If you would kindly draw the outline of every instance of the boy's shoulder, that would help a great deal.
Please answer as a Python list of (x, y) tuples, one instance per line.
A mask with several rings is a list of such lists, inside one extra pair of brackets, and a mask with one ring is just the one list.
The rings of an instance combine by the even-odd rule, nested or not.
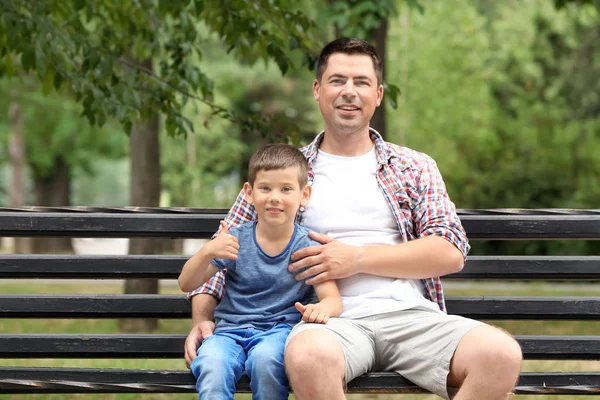
[(256, 222), (254, 221), (251, 221), (236, 225), (229, 228), (228, 233), (238, 238), (241, 236), (248, 234), (252, 234), (254, 227), (254, 226)]
[(318, 245), (322, 244), (310, 238), (308, 234), (311, 230), (304, 226), (300, 225), (296, 223), (296, 243), (302, 247), (306, 247)]

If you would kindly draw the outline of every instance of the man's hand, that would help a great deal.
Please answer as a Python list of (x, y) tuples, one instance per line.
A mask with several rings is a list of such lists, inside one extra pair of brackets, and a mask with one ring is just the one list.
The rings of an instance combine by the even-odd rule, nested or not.
[(184, 348), (185, 354), (185, 361), (188, 368), (190, 368), (190, 366), (197, 354), (197, 350), (203, 340), (212, 335), (214, 331), (215, 325), (213, 321), (202, 321), (193, 327), (186, 339)]
[(307, 279), (306, 283), (310, 285), (321, 283), (328, 280), (344, 278), (354, 275), (359, 272), (358, 267), (358, 260), (362, 251), (362, 247), (350, 246), (342, 243), (326, 235), (310, 231), (309, 236), (313, 239), (323, 244), (322, 246), (313, 246), (302, 249), (292, 254), (292, 261), (296, 261), (289, 266), (289, 272), (295, 272), (307, 268), (307, 269), (295, 275), (296, 280), (303, 280)]
[(238, 239), (228, 233), (228, 226), (224, 221), (220, 221), (221, 230), (217, 236), (206, 244), (208, 254), (213, 258), (217, 258), (237, 260), (239, 245)]
[(306, 322), (313, 323), (317, 323), (326, 324), (331, 316), (319, 307), (319, 304), (309, 304), (305, 306), (299, 302), (296, 302), (295, 305), (296, 309), (302, 314), (302, 320)]

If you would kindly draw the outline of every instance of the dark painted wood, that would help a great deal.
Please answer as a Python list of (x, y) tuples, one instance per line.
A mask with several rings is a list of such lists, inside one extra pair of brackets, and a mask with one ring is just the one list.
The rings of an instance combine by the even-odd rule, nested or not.
[[(0, 392), (5, 394), (16, 393), (116, 393), (139, 392), (168, 393), (193, 393), (195, 381), (189, 370), (157, 370), (58, 368), (36, 368), (0, 367)], [(600, 372), (549, 373), (536, 373), (522, 373), (515, 389), (516, 394), (536, 393), (571, 394), (600, 394)], [(395, 373), (369, 373), (355, 379), (348, 384), (348, 393), (428, 393)], [(248, 377), (243, 376), (237, 387), (238, 392), (245, 393), (250, 392)]]
[(551, 280), (600, 280), (600, 256), (523, 256), (469, 256), (463, 270), (459, 273), (443, 277), (444, 280), (449, 279), (497, 279), (532, 280), (536, 279)]
[(495, 216), (491, 215), (481, 216), (474, 216), (467, 215), (459, 217), (470, 239), (503, 240), (528, 239), (596, 239), (600, 238), (600, 215), (563, 215), (559, 216), (539, 215), (509, 215)]
[[(91, 213), (39, 207), (32, 211), (0, 211), (0, 235), (9, 236), (138, 237), (211, 237), (226, 210), (190, 210), (132, 209), (103, 209)], [(163, 393), (194, 392), (194, 381), (189, 371), (159, 371), (53, 368), (22, 368), (0, 367), (0, 393), (89, 393), (152, 392)], [(190, 304), (183, 295), (0, 295), (0, 318), (190, 318)], [(141, 360), (152, 358), (169, 358), (182, 359), (184, 335), (147, 334), (143, 335), (97, 335), (92, 333), (84, 335), (0, 334), (0, 358), (133, 358)], [(175, 279), (187, 257), (181, 256), (112, 256), (0, 255), (0, 278), (20, 279), (31, 278), (113, 279), (144, 278)], [(595, 210), (473, 210), (462, 210), (460, 214), (470, 239), (600, 239), (600, 212)], [(514, 320), (600, 320), (600, 297), (503, 297), (474, 296), (447, 298), (449, 313), (487, 320), (507, 319)], [(445, 279), (565, 280), (571, 282), (600, 279), (600, 257), (472, 256), (463, 271)], [(526, 359), (574, 360), (600, 360), (600, 336), (575, 336), (517, 336)], [(523, 373), (515, 391), (520, 394), (600, 394), (600, 373)], [(349, 383), (349, 393), (421, 393), (425, 392), (396, 374), (372, 373), (360, 377)], [(237, 387), (243, 392), (250, 391), (245, 376)]]
[[(0, 236), (61, 236), (84, 237), (210, 237), (217, 229), (219, 221), (225, 217), (223, 213), (211, 213), (209, 209), (206, 213), (184, 213), (180, 214), (162, 213), (77, 213), (55, 212), (0, 212)], [(465, 215), (460, 217), (470, 239), (504, 240), (527, 239), (600, 239), (600, 215)]]
[[(143, 335), (99, 335), (35, 334), (0, 334), (0, 357), (5, 358), (183, 358), (183, 350), (186, 335), (147, 334)], [(539, 336), (517, 335), (516, 338), (521, 345), (524, 357), (528, 359), (554, 359), (593, 360), (600, 359), (600, 336)]]
[[(190, 305), (185, 295), (179, 295), (0, 295), (0, 318), (171, 318), (190, 318)], [(600, 320), (600, 297), (504, 297), (471, 296), (467, 297), (447, 297), (448, 313), (479, 319), (498, 319), (591, 320)]]
[(0, 278), (9, 279), (29, 279), (34, 278), (57, 279), (118, 279), (141, 278), (172, 279), (177, 278), (185, 262), (190, 257), (182, 256), (158, 255), (97, 256), (53, 255), (25, 255), (3, 254), (0, 258)]
[[(143, 278), (176, 279), (188, 256), (139, 255), (113, 256), (30, 255), (1, 254), (0, 259), (0, 278), (11, 279), (47, 278), (54, 279), (114, 279)], [(477, 256), (470, 256), (464, 269), (459, 273), (447, 276), (442, 279), (510, 279), (521, 280), (534, 279), (557, 280), (600, 280), (600, 256)]]

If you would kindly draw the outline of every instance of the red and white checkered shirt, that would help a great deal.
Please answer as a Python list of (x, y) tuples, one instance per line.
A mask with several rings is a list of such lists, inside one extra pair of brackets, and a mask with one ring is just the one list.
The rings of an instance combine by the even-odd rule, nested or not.
[[(448, 196), (444, 182), (435, 162), (431, 157), (408, 148), (385, 142), (375, 130), (371, 129), (370, 135), (375, 145), (378, 163), (377, 180), (393, 212), (403, 242), (432, 235), (436, 235), (444, 238), (453, 244), (462, 252), (465, 259), (470, 249), (466, 234), (457, 215), (455, 206)], [(242, 189), (225, 220), (228, 226), (234, 226), (250, 221), (256, 220), (257, 216), (253, 205), (248, 203)], [(225, 289), (224, 272), (219, 271), (214, 277), (196, 290), (188, 294), (189, 298), (198, 294), (210, 294), (221, 300)], [(440, 277), (422, 279), (428, 299), (437, 303), (442, 311), (446, 311), (442, 286)], [(318, 148), (324, 136), (323, 131), (310, 144), (300, 149), (308, 160), (308, 179), (311, 184), (314, 179), (313, 167), (318, 153)], [(302, 213), (297, 214), (297, 223), (302, 224)]]

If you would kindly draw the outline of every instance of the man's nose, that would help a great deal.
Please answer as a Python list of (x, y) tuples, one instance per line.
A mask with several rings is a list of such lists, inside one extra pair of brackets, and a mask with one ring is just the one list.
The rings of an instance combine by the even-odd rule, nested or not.
[(354, 98), (356, 95), (356, 88), (354, 84), (351, 80), (348, 80), (344, 86), (342, 92), (342, 96), (350, 98)]

